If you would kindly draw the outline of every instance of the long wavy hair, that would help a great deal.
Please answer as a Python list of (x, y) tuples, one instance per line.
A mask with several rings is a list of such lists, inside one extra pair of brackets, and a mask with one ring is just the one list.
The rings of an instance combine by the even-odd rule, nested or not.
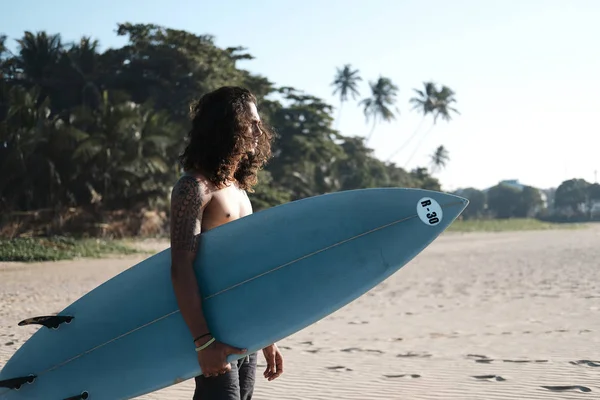
[[(258, 104), (255, 97), (248, 89), (232, 86), (224, 86), (201, 97), (198, 101), (194, 101), (190, 107), (190, 115), (192, 122), (192, 127), (188, 134), (188, 144), (178, 159), (185, 170), (197, 170), (219, 188), (224, 187), (233, 175), (240, 188), (252, 192), (252, 188), (257, 182), (257, 173), (266, 163), (271, 156), (271, 142), (274, 136), (270, 129), (261, 123), (262, 134), (256, 139), (252, 133), (253, 122), (249, 103)], [(258, 144), (253, 145), (258, 138)]]

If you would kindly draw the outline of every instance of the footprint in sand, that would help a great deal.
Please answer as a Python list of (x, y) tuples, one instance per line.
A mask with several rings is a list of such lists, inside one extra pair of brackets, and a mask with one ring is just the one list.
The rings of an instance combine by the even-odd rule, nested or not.
[(298, 344), (307, 345), (311, 345), (315, 344), (311, 341), (303, 341), (305, 342), (301, 342)]
[(501, 381), (506, 381), (506, 379), (498, 375), (481, 375), (477, 376), (471, 376), (474, 378), (478, 380), (494, 381), (503, 382)]
[(600, 361), (582, 360), (578, 360), (576, 361), (570, 361), (569, 363), (573, 365), (585, 365), (591, 367), (600, 367)]
[(351, 321), (347, 323), (351, 325), (357, 325), (366, 324), (370, 323), (367, 321)]
[(414, 378), (419, 378), (422, 376), (418, 374), (387, 374), (382, 376), (389, 378), (401, 378), (405, 377)]
[(473, 359), (476, 363), (480, 363), (489, 364), (495, 360), (484, 355), (472, 354), (468, 354), (467, 357), (469, 359)]
[(364, 349), (353, 347), (349, 348), (347, 348), (340, 350), (343, 352), (348, 352), (352, 353), (357, 352), (365, 352), (372, 353), (383, 354), (384, 352), (380, 350), (374, 349)]
[(549, 361), (547, 360), (514, 360), (506, 359), (502, 361), (504, 362), (511, 363), (546, 363)]
[(14, 345), (14, 342), (13, 341), (5, 343), (5, 346), (10, 346)]
[(397, 357), (400, 357), (407, 358), (411, 357), (424, 358), (428, 358), (432, 356), (432, 355), (428, 353), (424, 353), (406, 352), (408, 353), (398, 354)]
[(341, 366), (340, 365), (336, 366), (326, 367), (327, 369), (332, 370), (339, 371), (343, 370), (348, 371), (353, 371), (353, 370), (344, 366)]
[(583, 392), (587, 393), (593, 391), (589, 388), (584, 386), (577, 385), (573, 385), (571, 386), (540, 386), (543, 388), (548, 390), (557, 392), (572, 391), (576, 391)]
[(440, 333), (430, 333), (429, 336), (431, 339), (444, 338), (449, 338), (453, 336), (451, 336), (446, 334)]

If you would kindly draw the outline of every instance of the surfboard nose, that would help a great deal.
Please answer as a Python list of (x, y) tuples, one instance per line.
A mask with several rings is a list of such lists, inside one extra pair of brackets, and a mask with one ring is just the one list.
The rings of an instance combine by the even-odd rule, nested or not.
[(417, 214), (421, 221), (427, 225), (434, 226), (440, 224), (443, 229), (449, 225), (462, 213), (469, 203), (468, 199), (454, 194), (432, 191), (422, 191), (416, 205)]
[(469, 199), (454, 194), (441, 192), (440, 193), (444, 198), (445, 196), (444, 203), (445, 203), (452, 207), (460, 209), (460, 213), (467, 207), (469, 203)]
[(447, 211), (445, 211), (449, 214), (449, 219), (454, 220), (465, 210), (469, 203), (469, 200), (463, 197), (452, 194), (443, 193), (447, 198), (445, 201)]

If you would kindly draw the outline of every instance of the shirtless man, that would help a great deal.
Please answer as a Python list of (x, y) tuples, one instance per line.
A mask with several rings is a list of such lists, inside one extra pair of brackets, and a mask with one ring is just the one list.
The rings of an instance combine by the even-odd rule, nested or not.
[[(257, 172), (271, 155), (272, 133), (262, 125), (256, 106), (256, 98), (248, 91), (238, 87), (223, 87), (204, 96), (191, 106), (192, 128), (189, 134), (189, 143), (180, 157), (185, 173), (174, 186), (171, 196), (171, 250), (172, 260), (171, 273), (173, 287), (181, 312), (196, 346), (198, 361), (203, 374), (195, 378), (196, 386), (193, 400), (250, 400), (254, 389), (257, 355), (215, 340), (211, 335), (203, 314), (202, 297), (192, 268), (197, 252), (200, 233), (252, 213), (252, 207), (246, 191), (251, 191), (257, 180)], [(270, 381), (280, 376), (283, 371), (283, 359), (276, 343), (262, 349), (267, 365), (263, 376)], [(227, 363), (226, 357), (231, 354), (239, 354), (244, 356), (235, 363)]]

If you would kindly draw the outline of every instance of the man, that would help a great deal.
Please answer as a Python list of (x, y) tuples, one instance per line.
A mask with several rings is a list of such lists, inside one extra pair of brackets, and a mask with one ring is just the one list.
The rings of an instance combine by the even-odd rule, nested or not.
[[(256, 355), (215, 340), (211, 335), (203, 314), (202, 297), (192, 268), (197, 252), (200, 233), (252, 213), (252, 207), (246, 191), (251, 191), (257, 180), (257, 173), (271, 155), (272, 133), (262, 125), (256, 106), (256, 99), (248, 90), (237, 87), (223, 87), (204, 96), (191, 107), (192, 128), (189, 134), (189, 142), (179, 159), (185, 172), (174, 187), (171, 196), (171, 248), (172, 262), (171, 271), (173, 287), (181, 312), (196, 346), (199, 364), (203, 374), (197, 377), (193, 400), (250, 400), (253, 394), (256, 370)], [(270, 381), (280, 376), (283, 371), (283, 359), (277, 345), (273, 344), (262, 350), (267, 363), (264, 377)], [(245, 355), (235, 363), (227, 363), (226, 358), (230, 354)]]

